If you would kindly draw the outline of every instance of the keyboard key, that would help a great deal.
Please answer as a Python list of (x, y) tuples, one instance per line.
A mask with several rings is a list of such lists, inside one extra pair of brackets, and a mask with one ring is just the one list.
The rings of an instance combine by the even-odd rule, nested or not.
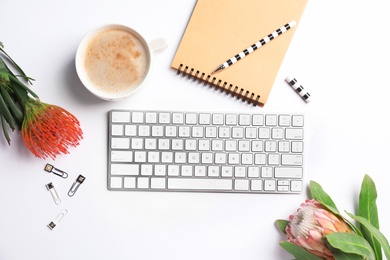
[(170, 119), (170, 113), (164, 112), (162, 112), (158, 114), (158, 118), (159, 118), (158, 120), (160, 124), (169, 124), (171, 120)]
[(299, 140), (303, 139), (303, 129), (299, 128), (287, 128), (286, 131), (286, 139), (292, 139), (296, 140), (299, 139)]
[(114, 150), (116, 151), (111, 151), (111, 161), (114, 162), (132, 162), (132, 151), (118, 151)]
[(234, 189), (238, 191), (245, 191), (249, 190), (249, 180), (237, 180), (236, 178), (235, 182)]
[(112, 125), (111, 132), (112, 135), (115, 136), (122, 136), (124, 134), (124, 130), (123, 125)]
[(264, 117), (263, 115), (255, 114), (252, 117), (252, 124), (255, 126), (260, 126), (264, 125)]
[(153, 165), (149, 164), (145, 164), (141, 165), (141, 175), (147, 176), (151, 176), (153, 173)]
[(291, 142), (291, 151), (293, 152), (302, 153), (303, 151), (303, 142), (296, 141), (292, 141), (294, 142)]
[(268, 126), (277, 126), (278, 121), (277, 119), (277, 115), (266, 115), (265, 120), (265, 125)]
[(303, 163), (303, 156), (300, 154), (294, 155), (296, 154), (283, 154), (282, 157), (281, 164), (284, 165), (292, 165), (301, 166)]
[(251, 123), (251, 116), (248, 114), (243, 114), (239, 115), (239, 125), (245, 126), (249, 126)]
[(302, 181), (298, 180), (292, 180), (291, 183), (291, 191), (296, 192), (301, 192), (302, 190)]
[(160, 164), (158, 165), (154, 165), (154, 172), (155, 176), (165, 176), (166, 174), (166, 165), (162, 165)]
[(149, 112), (145, 113), (145, 123), (151, 124), (156, 123), (157, 123), (157, 113), (155, 112)]
[(182, 166), (181, 167), (181, 176), (189, 177), (193, 175), (193, 167), (190, 165), (184, 165)]
[(134, 177), (126, 177), (124, 178), (124, 182), (123, 184), (124, 188), (135, 188), (136, 186), (136, 178)]
[(292, 126), (297, 127), (302, 127), (304, 124), (304, 117), (301, 115), (293, 115), (292, 118)]
[(191, 125), (196, 125), (197, 123), (197, 114), (195, 113), (187, 113), (185, 116), (185, 120), (186, 124)]
[(279, 118), (279, 126), (283, 126), (287, 127), (290, 126), (291, 117), (288, 115), (280, 115)]
[(231, 190), (232, 188), (232, 180), (230, 179), (191, 179), (185, 178), (181, 179), (177, 178), (172, 178), (168, 179), (168, 189), (194, 190)]
[(175, 124), (183, 124), (184, 122), (184, 113), (173, 113), (172, 116), (172, 122)]
[(130, 147), (130, 139), (128, 138), (111, 138), (111, 148), (114, 149), (129, 149)]
[(130, 121), (130, 113), (128, 112), (112, 112), (111, 117), (112, 122), (117, 123), (129, 123)]
[(264, 180), (264, 190), (267, 191), (275, 191), (276, 189), (276, 181), (274, 180)]
[(261, 191), (262, 189), (262, 180), (251, 180), (251, 190), (256, 191)]
[(222, 166), (221, 171), (221, 176), (224, 177), (232, 177), (233, 175), (233, 167), (231, 166)]
[(110, 181), (111, 179), (110, 187), (113, 188), (122, 188), (122, 178), (118, 177), (111, 177)]
[(212, 117), (212, 124), (217, 125), (223, 125), (224, 123), (224, 115), (222, 114), (213, 114)]
[(111, 175), (138, 175), (139, 173), (139, 165), (133, 164), (111, 164)]
[(168, 176), (179, 176), (180, 174), (180, 166), (178, 165), (168, 165)]
[(209, 125), (211, 122), (211, 114), (208, 114), (203, 113), (199, 114), (199, 124), (202, 125)]
[(150, 188), (149, 187), (149, 178), (144, 177), (140, 177), (139, 179), (138, 177), (137, 184), (137, 188), (144, 189)]
[(226, 117), (226, 125), (230, 125), (233, 126), (237, 125), (237, 115), (235, 114), (227, 114)]
[(276, 167), (275, 170), (275, 177), (278, 178), (302, 178), (303, 176), (303, 172), (302, 168), (298, 167)]
[(134, 123), (142, 123), (144, 122), (143, 115), (144, 117), (144, 113), (142, 112), (132, 112), (131, 118), (131, 122)]
[(125, 135), (128, 136), (136, 136), (137, 134), (137, 126), (135, 125), (126, 125), (125, 128)]
[(166, 185), (166, 179), (164, 178), (151, 178), (150, 188), (151, 187), (153, 189), (165, 189)]

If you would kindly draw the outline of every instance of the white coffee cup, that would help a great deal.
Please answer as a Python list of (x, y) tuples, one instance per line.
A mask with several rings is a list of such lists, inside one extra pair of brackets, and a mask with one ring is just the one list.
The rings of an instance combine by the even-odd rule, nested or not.
[(112, 24), (99, 27), (91, 31), (83, 38), (78, 47), (75, 60), (76, 70), (79, 77), (84, 86), (93, 94), (102, 99), (111, 101), (123, 99), (133, 94), (145, 85), (151, 73), (154, 55), (163, 51), (167, 48), (167, 44), (164, 38), (158, 38), (148, 43), (140, 33), (133, 29), (127, 26), (116, 24)]

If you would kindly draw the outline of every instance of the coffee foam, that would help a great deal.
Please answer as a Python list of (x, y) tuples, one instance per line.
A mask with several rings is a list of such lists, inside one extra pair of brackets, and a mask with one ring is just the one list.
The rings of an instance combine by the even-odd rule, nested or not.
[(120, 28), (109, 28), (101, 31), (94, 36), (87, 45), (84, 66), (89, 79), (95, 86), (99, 90), (111, 94), (119, 94), (131, 91), (141, 83), (144, 78), (148, 68), (149, 64), (147, 51), (144, 45), (135, 35), (128, 31)]

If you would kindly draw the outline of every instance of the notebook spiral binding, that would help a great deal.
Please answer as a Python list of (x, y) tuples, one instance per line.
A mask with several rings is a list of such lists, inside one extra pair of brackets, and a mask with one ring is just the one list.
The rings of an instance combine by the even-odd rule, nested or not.
[(198, 84), (203, 82), (204, 86), (209, 85), (210, 88), (213, 87), (217, 90), (219, 89), (221, 92), (225, 92), (228, 96), (230, 94), (231, 96), (253, 105), (255, 106), (259, 105), (260, 94), (255, 97), (255, 94), (238, 87), (239, 86), (234, 86), (225, 82), (222, 83), (222, 80), (216, 78), (204, 73), (184, 65), (185, 64), (181, 64), (177, 70), (177, 75), (181, 75), (183, 77), (187, 76), (187, 79), (192, 79), (194, 81), (198, 80)]

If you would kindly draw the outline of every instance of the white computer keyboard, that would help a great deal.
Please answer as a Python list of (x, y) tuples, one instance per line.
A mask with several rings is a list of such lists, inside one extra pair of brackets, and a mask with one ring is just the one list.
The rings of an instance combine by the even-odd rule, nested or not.
[(176, 191), (209, 192), (259, 193), (301, 193), (303, 185), (304, 115), (295, 114), (230, 113), (216, 112), (191, 112), (157, 111), (113, 110), (109, 112), (108, 149), (108, 190), (138, 191)]

